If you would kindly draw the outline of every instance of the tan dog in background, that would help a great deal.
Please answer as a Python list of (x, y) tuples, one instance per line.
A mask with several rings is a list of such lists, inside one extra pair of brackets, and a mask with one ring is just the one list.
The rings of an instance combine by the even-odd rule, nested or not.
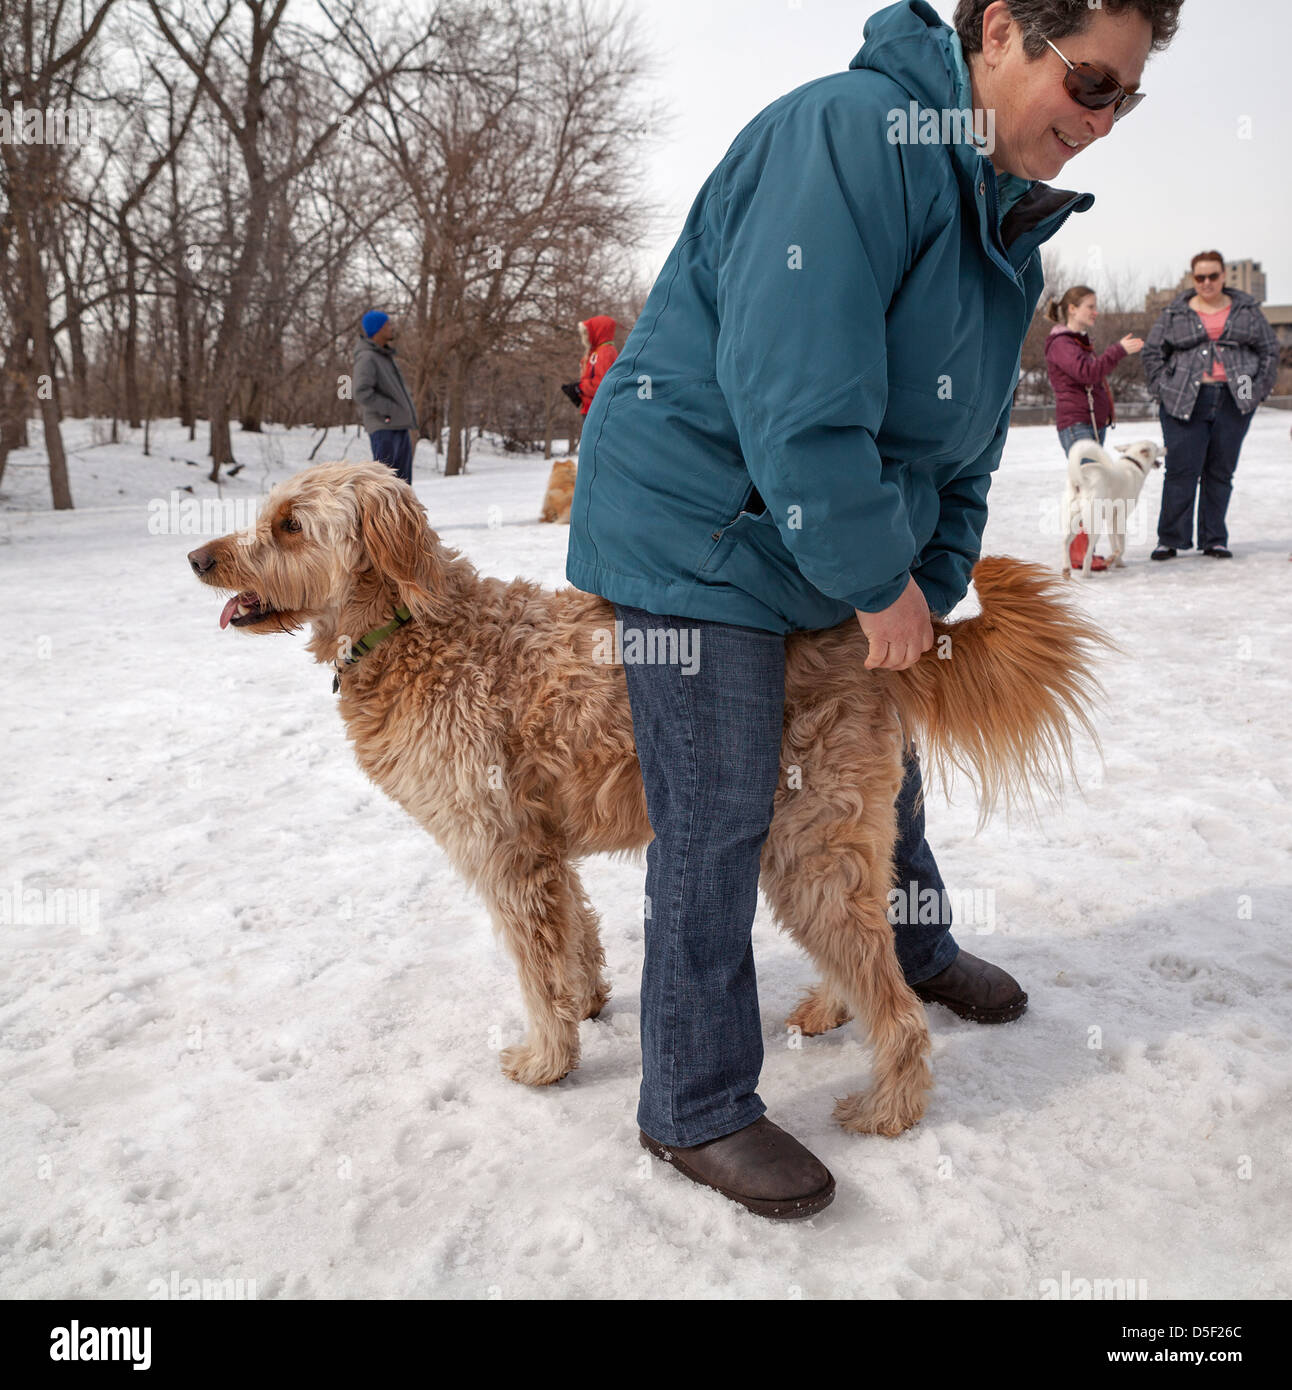
[[(488, 578), (436, 537), (412, 488), (376, 462), (313, 466), (274, 488), (252, 529), (193, 550), (188, 560), (202, 582), (233, 593), (221, 622), (259, 633), (311, 626), (308, 650), (328, 666), (404, 604), (413, 616), (340, 673), (340, 712), (361, 768), (437, 840), (465, 880), (479, 892), (517, 965), (530, 1026), (527, 1039), (501, 1053), (504, 1074), (529, 1085), (556, 1083), (579, 1063), (579, 1021), (596, 1017), (608, 996), (598, 924), (575, 865), (587, 854), (641, 850), (651, 838), (623, 667), (603, 656), (616, 619), (609, 601), (571, 588), (548, 591), (529, 581)], [(1092, 731), (1090, 657), (1103, 638), (1060, 601), (1052, 572), (1006, 558), (989, 558), (974, 568), (982, 613), (954, 625), (934, 623), (938, 647), (905, 672), (866, 670), (867, 642), (856, 621), (787, 636), (783, 763), (801, 770), (778, 789), (759, 881), (777, 921), (814, 958), (824, 978), (790, 1019), (810, 1034), (857, 1016), (873, 1043), (873, 1085), (836, 1103), (835, 1115), (847, 1130), (895, 1135), (920, 1120), (930, 1082), (927, 1016), (898, 967), (888, 911), (904, 729), (943, 770), (952, 762), (974, 776), (986, 808), (1033, 782), (1053, 786), (1070, 756), (1072, 731)]]
[(575, 487), (576, 465), (574, 459), (561, 459), (553, 463), (539, 521), (569, 524), (571, 506)]

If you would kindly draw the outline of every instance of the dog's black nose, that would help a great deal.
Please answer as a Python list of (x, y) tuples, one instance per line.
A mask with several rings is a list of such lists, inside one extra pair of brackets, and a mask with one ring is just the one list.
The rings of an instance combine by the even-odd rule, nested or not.
[(216, 563), (216, 557), (205, 547), (201, 547), (189, 553), (188, 560), (195, 574), (200, 576), (209, 571)]

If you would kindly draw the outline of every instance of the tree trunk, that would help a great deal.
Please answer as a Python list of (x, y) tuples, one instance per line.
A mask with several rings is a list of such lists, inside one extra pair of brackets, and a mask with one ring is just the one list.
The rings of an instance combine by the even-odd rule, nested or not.
[(259, 380), (253, 380), (249, 387), (246, 399), (240, 414), (240, 428), (245, 433), (263, 433), (260, 405), (260, 399), (261, 393)]
[(0, 372), (0, 479), (2, 481), (9, 454), (13, 448), (23, 447), (19, 427), (24, 412), (28, 382), (28, 336), (25, 327), (15, 327)]
[(188, 286), (182, 272), (176, 279), (175, 300), (177, 355), (177, 407), (180, 423), (193, 429), (195, 423), (190, 364), (190, 330), (188, 318)]
[(138, 325), (137, 250), (128, 232), (121, 228), (126, 258), (126, 322), (122, 353), (125, 414), (131, 429), (139, 429), (142, 424), (138, 378)]
[(48, 311), (48, 289), (43, 265), (33, 232), (30, 210), (22, 210), (17, 219), (27, 272), (28, 298), (32, 313), (31, 324), (33, 346), (32, 365), (44, 428), (52, 501), (55, 510), (73, 509), (73, 504), (54, 385), (54, 372), (49, 336)]
[(448, 413), (448, 441), (444, 473), (446, 477), (460, 475), (463, 471), (464, 456), (463, 441), (467, 423), (465, 416), (465, 397), (466, 365), (459, 352), (455, 352), (450, 367)]
[(269, 191), (257, 150), (244, 155), (249, 177), (248, 211), (240, 255), (232, 277), (216, 340), (207, 394), (210, 430), (211, 482), (218, 482), (221, 464), (234, 462), (229, 421), (242, 319), (260, 256), (268, 214)]
[(71, 361), (71, 379), (70, 383), (71, 405), (70, 414), (77, 418), (84, 418), (88, 413), (88, 369), (81, 318), (82, 311), (79, 297), (71, 280), (64, 280), (64, 292), (67, 308), (67, 321)]

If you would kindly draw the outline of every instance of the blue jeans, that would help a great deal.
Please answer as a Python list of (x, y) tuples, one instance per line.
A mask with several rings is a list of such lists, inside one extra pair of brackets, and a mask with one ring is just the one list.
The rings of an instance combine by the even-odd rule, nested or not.
[(1232, 491), (1232, 479), (1244, 438), (1253, 416), (1240, 412), (1226, 383), (1202, 384), (1191, 417), (1185, 422), (1160, 409), (1160, 419), (1167, 452), (1158, 527), (1158, 544), (1180, 550), (1190, 549), (1193, 541), (1195, 498), (1200, 494), (1197, 519), (1198, 549), (1228, 545), (1226, 515)]
[[(641, 992), (642, 1080), (637, 1118), (640, 1129), (659, 1143), (688, 1147), (742, 1129), (766, 1112), (756, 1090), (764, 1054), (751, 935), (757, 901), (761, 851), (770, 828), (780, 771), (785, 675), (784, 636), (755, 628), (666, 615), (614, 604), (623, 631), (665, 628), (688, 634), (697, 660), (655, 664), (624, 662), (635, 736), (654, 838), (647, 849), (645, 948)], [(912, 881), (941, 895), (944, 887), (914, 804), (920, 788), (919, 764), (911, 757), (899, 796), (895, 882), (905, 890)], [(917, 983), (946, 969), (958, 955), (947, 912), (937, 924), (894, 927), (898, 959), (910, 983)]]
[[(1096, 439), (1093, 425), (1080, 422), (1057, 431), (1065, 459), (1076, 439)], [(1098, 433), (1098, 442), (1103, 446), (1107, 430), (1106, 426)]]
[(406, 429), (370, 431), (370, 439), (374, 460), (386, 463), (400, 479), (412, 483), (412, 448), (410, 431)]

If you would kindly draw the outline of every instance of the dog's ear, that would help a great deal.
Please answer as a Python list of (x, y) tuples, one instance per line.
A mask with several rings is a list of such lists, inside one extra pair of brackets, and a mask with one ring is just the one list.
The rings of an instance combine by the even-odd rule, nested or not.
[(409, 485), (392, 476), (377, 483), (365, 483), (358, 489), (361, 541), (374, 571), (395, 586), (402, 604), (415, 613), (439, 622), (446, 619), (444, 587), (445, 569), (438, 542), (429, 527), (425, 512)]

